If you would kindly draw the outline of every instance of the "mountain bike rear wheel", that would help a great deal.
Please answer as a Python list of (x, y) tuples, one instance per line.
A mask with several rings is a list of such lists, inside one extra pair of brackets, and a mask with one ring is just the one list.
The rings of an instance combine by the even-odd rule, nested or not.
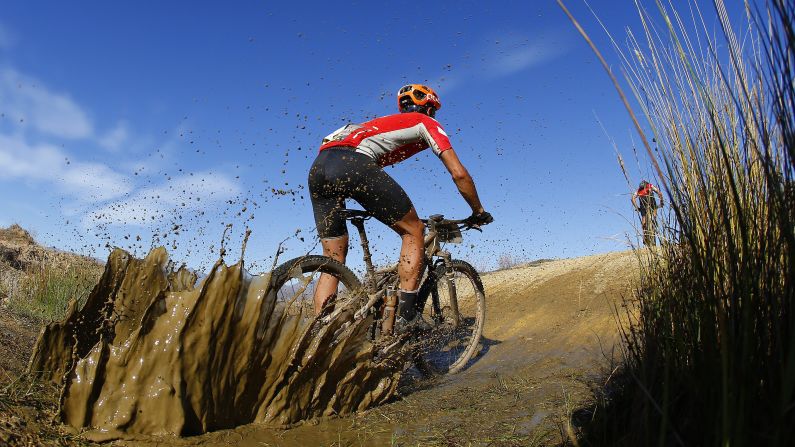
[(314, 314), (313, 301), (315, 286), (321, 274), (325, 273), (339, 280), (339, 284), (335, 301), (339, 301), (354, 293), (359, 293), (362, 289), (360, 282), (354, 273), (343, 264), (329, 257), (316, 255), (310, 255), (292, 259), (283, 263), (274, 270), (271, 277), (271, 293), (276, 293), (276, 302), (287, 306), (288, 314), (301, 314), (310, 316)]
[(482, 283), (476, 270), (468, 263), (458, 260), (453, 260), (450, 266), (452, 270), (452, 280), (447, 280), (448, 267), (441, 265), (430, 272), (420, 291), (420, 296), (430, 296), (424, 307), (422, 317), (433, 327), (427, 338), (422, 341), (420, 357), (424, 365), (417, 365), (440, 374), (451, 374), (459, 372), (479, 350), (482, 332), (485, 319), (485, 295)]

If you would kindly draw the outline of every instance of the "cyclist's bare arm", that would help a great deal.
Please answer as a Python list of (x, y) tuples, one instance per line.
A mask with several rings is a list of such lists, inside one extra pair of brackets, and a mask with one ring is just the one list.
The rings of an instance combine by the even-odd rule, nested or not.
[(453, 149), (448, 149), (441, 153), (441, 160), (451, 175), (460, 193), (472, 209), (473, 213), (477, 214), (485, 212), (480, 200), (473, 180), (467, 170), (460, 161)]
[(652, 185), (652, 190), (657, 193), (658, 197), (659, 197), (660, 201), (658, 208), (662, 208), (664, 205), (664, 199), (662, 194), (660, 190), (656, 187)]
[(637, 203), (637, 199), (638, 195), (637, 193), (633, 193), (631, 199), (632, 204), (633, 206), (636, 210), (640, 208), (638, 206)]

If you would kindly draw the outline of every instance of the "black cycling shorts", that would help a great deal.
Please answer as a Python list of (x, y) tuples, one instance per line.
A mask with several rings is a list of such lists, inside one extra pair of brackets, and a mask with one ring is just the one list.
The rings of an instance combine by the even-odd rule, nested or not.
[(642, 217), (647, 214), (651, 211), (653, 211), (657, 209), (656, 199), (650, 195), (648, 196), (639, 196), (639, 211)]
[(318, 233), (321, 239), (335, 238), (347, 235), (347, 227), (345, 219), (338, 210), (345, 209), (345, 200), (351, 198), (355, 200), (366, 210), (384, 224), (391, 226), (407, 214), (413, 206), (408, 196), (400, 185), (393, 179), (369, 156), (354, 152), (354, 148), (344, 147), (333, 147), (320, 152), (309, 171), (308, 184)]

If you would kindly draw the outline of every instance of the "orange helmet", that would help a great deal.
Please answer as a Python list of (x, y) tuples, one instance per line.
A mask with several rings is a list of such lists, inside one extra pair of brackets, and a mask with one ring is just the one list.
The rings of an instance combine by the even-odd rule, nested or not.
[(436, 111), (441, 108), (441, 103), (435, 92), (430, 88), (424, 85), (418, 84), (408, 84), (400, 89), (397, 96), (398, 105), (400, 112), (421, 112), (433, 117)]

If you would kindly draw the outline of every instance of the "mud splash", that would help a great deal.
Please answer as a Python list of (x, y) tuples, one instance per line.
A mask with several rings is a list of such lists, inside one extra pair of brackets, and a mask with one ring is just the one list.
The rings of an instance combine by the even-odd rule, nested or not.
[(191, 435), (256, 422), (282, 426), (310, 418), (346, 414), (385, 402), (395, 393), (403, 362), (399, 353), (375, 360), (375, 347), (366, 339), (371, 318), (355, 320), (350, 306), (340, 305), (325, 324), (277, 298), (269, 275), (251, 276), (244, 270), (242, 262), (227, 267), (220, 259), (198, 286), (196, 275), (185, 269), (171, 270), (165, 248), (156, 248), (140, 261), (119, 248), (111, 252), (103, 275), (80, 310), (73, 302), (65, 320), (46, 326), (40, 334), (28, 369), (62, 385), (60, 413), (63, 422), (75, 428), (89, 428), (87, 435), (94, 440), (131, 437), (138, 435)]

